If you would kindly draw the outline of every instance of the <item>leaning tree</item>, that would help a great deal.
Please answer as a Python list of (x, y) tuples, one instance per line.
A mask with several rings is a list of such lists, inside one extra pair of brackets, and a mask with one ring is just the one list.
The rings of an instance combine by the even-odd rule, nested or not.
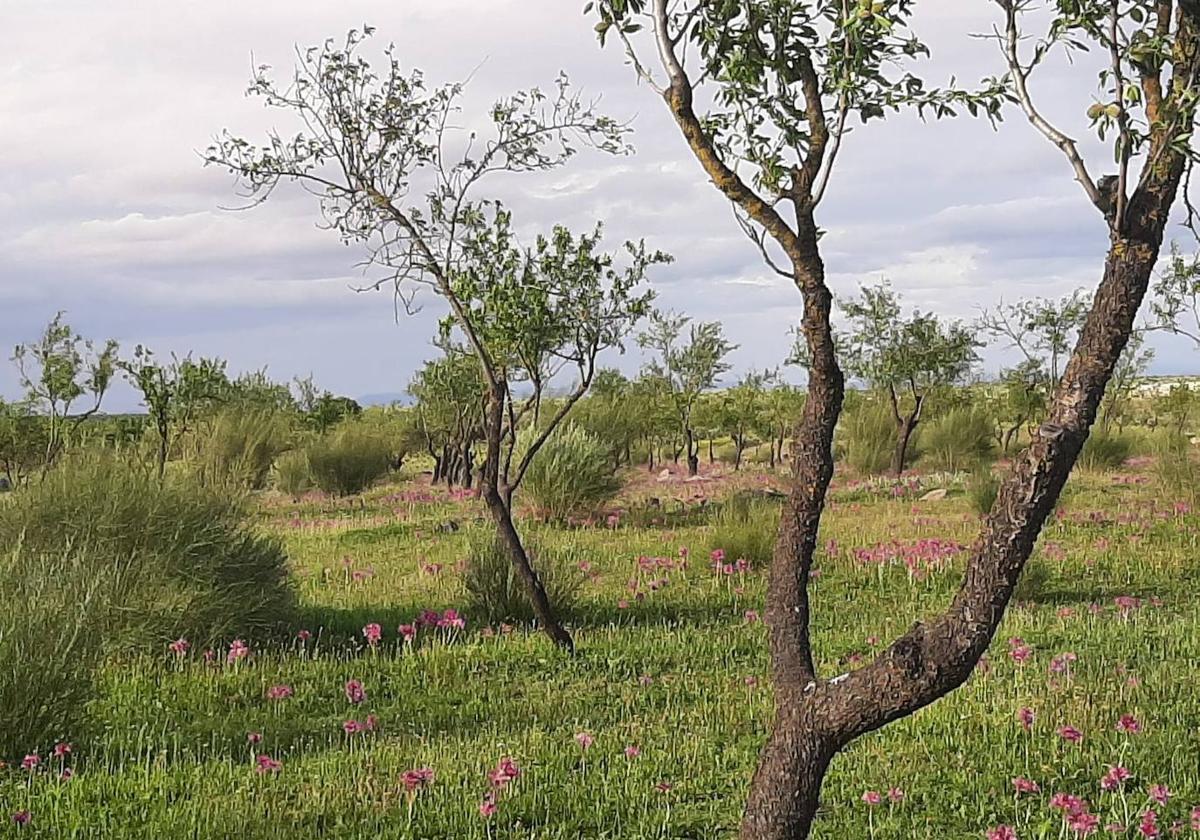
[[(391, 288), (398, 307), (413, 311), (419, 291), (431, 293), (445, 302), (449, 312), (442, 331), (444, 341), (457, 332), (476, 358), (484, 381), (482, 428), (485, 452), (479, 488), (543, 629), (560, 646), (571, 649), (573, 640), (556, 616), (514, 525), (512, 496), (543, 443), (590, 386), (599, 353), (618, 346), (649, 308), (650, 294), (637, 290), (650, 266), (668, 258), (639, 244), (626, 243), (627, 261), (600, 250), (601, 229), (575, 236), (561, 226), (529, 248), (518, 244), (509, 213), (496, 199), (477, 195), (480, 184), (494, 174), (547, 171), (563, 165), (583, 145), (614, 154), (628, 152), (627, 127), (598, 112), (560, 77), (552, 93), (534, 89), (500, 100), (490, 109), (487, 132), (454, 129), (463, 85), (428, 88), (420, 71), (404, 72), (393, 47), (387, 47), (379, 70), (362, 54), (373, 29), (352, 30), (345, 40), (298, 50), (296, 68), (287, 81), (277, 81), (266, 66), (257, 67), (248, 93), (295, 118), (297, 134), (269, 133), (261, 146), (224, 131), (206, 153), (206, 162), (232, 171), (253, 202), (266, 201), (281, 182), (297, 182), (318, 195), (325, 224), (366, 251), (365, 266), (379, 274), (361, 290)], [(564, 368), (575, 375), (576, 385), (550, 418), (539, 423), (531, 442), (516, 453), (517, 428), (539, 416), (543, 386)], [(518, 382), (532, 385), (532, 397), (518, 400), (512, 386)]]
[[(810, 835), (822, 782), (833, 756), (855, 739), (932, 703), (966, 681), (996, 631), (1033, 544), (1077, 457), (1145, 292), (1184, 170), (1190, 165), (1199, 38), (1192, 0), (1093, 0), (1044, 4), (1029, 0), (998, 0), (1005, 18), (995, 34), (1007, 58), (1008, 74), (974, 95), (956, 91), (931, 91), (896, 65), (925, 50), (907, 28), (912, 0), (748, 0), (741, 2), (670, 0), (600, 0), (598, 31), (621, 40), (636, 71), (662, 97), (705, 173), (740, 212), (744, 228), (779, 272), (796, 283), (804, 298), (803, 328), (809, 362), (809, 396), (797, 428), (793, 488), (785, 505), (770, 574), (766, 606), (776, 713), (751, 786), (741, 831), (746, 840), (793, 840)], [(819, 523), (832, 470), (831, 443), (844, 392), (829, 316), (832, 298), (825, 282), (815, 217), (852, 113), (869, 119), (906, 103), (944, 113), (958, 104), (995, 115), (1007, 99), (1016, 99), (1034, 126), (1065, 153), (1088, 196), (1104, 216), (1112, 241), (1101, 284), (1042, 424), (1005, 482), (969, 558), (963, 583), (946, 611), (916, 624), (865, 667), (827, 679), (817, 672), (810, 641), (808, 581)], [(1119, 173), (1095, 182), (1072, 140), (1048, 123), (1033, 103), (1030, 82), (1034, 69), (1053, 51), (1090, 44), (1099, 44), (1113, 60), (1100, 82), (1111, 101), (1091, 111), (1097, 126), (1115, 139)], [(1048, 4), (1051, 27), (1029, 55), (1021, 57), (1023, 14)], [(642, 27), (647, 27), (661, 70), (655, 73), (639, 51)], [(1135, 178), (1133, 162), (1140, 158), (1144, 166)]]

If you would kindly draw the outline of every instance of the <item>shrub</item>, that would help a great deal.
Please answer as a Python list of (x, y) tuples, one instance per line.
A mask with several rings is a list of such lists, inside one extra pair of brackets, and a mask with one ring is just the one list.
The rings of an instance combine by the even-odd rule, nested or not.
[[(471, 612), (490, 624), (504, 621), (523, 622), (532, 621), (534, 614), (523, 583), (513, 565), (509, 550), (492, 528), (468, 531), (468, 553), (463, 579), (466, 601)], [(587, 554), (576, 544), (553, 548), (534, 535), (526, 535), (524, 542), (531, 563), (545, 588), (549, 601), (560, 617), (570, 612), (576, 604), (579, 591), (585, 579), (579, 564), (588, 558)]]
[(277, 489), (296, 500), (312, 487), (310, 468), (307, 453), (302, 450), (292, 450), (279, 456), (275, 462), (275, 485)]
[(708, 551), (723, 550), (729, 563), (739, 559), (746, 559), (756, 566), (764, 567), (769, 564), (774, 550), (780, 514), (780, 503), (763, 496), (749, 493), (741, 493), (733, 496), (718, 508), (711, 520), (712, 531), (707, 544)]
[(256, 490), (265, 487), (273, 464), (277, 456), (287, 448), (289, 431), (283, 417), (267, 409), (229, 409), (208, 420), (203, 428), (194, 437), (193, 465), (202, 484), (218, 487), (240, 488)]
[(57, 741), (77, 737), (84, 720), (84, 709), (94, 690), (93, 672), (101, 657), (101, 642), (108, 620), (107, 602), (113, 591), (113, 574), (89, 561), (87, 547), (73, 546), (52, 554), (35, 553), (19, 542), (0, 558), (0, 596), (6, 606), (0, 612), (0, 759), (15, 761), (28, 752), (47, 749)]
[(1089, 470), (1101, 470), (1118, 468), (1131, 456), (1133, 449), (1133, 440), (1128, 435), (1106, 431), (1097, 427), (1093, 429), (1084, 446), (1079, 457), (1079, 466)]
[[(545, 519), (559, 522), (591, 513), (615, 496), (621, 484), (614, 474), (610, 451), (598, 438), (579, 427), (567, 425), (556, 430), (544, 444), (530, 464), (520, 487)], [(529, 443), (527, 438), (519, 448), (517, 458)]]
[(1044, 596), (1052, 577), (1051, 571), (1046, 559), (1038, 553), (1028, 559), (1019, 579), (1013, 595), (1013, 600), (1018, 603), (1029, 603), (1036, 602)]
[(1001, 482), (1001, 478), (988, 469), (979, 469), (968, 478), (966, 485), (966, 494), (973, 511), (982, 516), (987, 515), (991, 510), (997, 497)]
[(184, 480), (162, 484), (148, 474), (111, 459), (65, 462), (42, 482), (18, 494), (0, 510), (0, 545), (20, 544), (34, 558), (69, 558), (94, 577), (119, 575), (111, 599), (112, 618), (100, 635), (111, 648), (160, 650), (164, 641), (182, 636), (199, 646), (234, 637), (264, 638), (291, 621), (295, 600), (286, 569), (286, 557), (278, 540), (261, 536), (249, 528), (239, 496)]
[(1192, 453), (1193, 447), (1186, 436), (1170, 430), (1168, 433), (1157, 437), (1153, 442), (1154, 470), (1160, 488), (1176, 500), (1197, 501), (1200, 497), (1200, 467)]
[(883, 473), (889, 469), (896, 444), (897, 431), (894, 419), (888, 407), (878, 400), (864, 402), (843, 414), (839, 444), (845, 461), (859, 473), (870, 475)]
[(388, 442), (378, 435), (354, 423), (318, 440), (308, 447), (306, 454), (310, 474), (314, 483), (323, 491), (340, 496), (354, 495), (366, 489), (390, 470), (391, 452)]
[(981, 411), (968, 407), (956, 407), (926, 424), (921, 437), (923, 463), (934, 468), (951, 471), (973, 467), (990, 462), (995, 456), (995, 442), (993, 434), (994, 422)]

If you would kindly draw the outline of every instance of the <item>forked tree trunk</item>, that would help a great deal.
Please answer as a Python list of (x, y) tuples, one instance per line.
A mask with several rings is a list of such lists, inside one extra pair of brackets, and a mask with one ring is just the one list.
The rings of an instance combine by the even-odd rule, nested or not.
[(902, 418), (897, 427), (897, 438), (890, 466), (891, 473), (897, 477), (901, 476), (907, 465), (907, 456), (912, 437), (919, 422), (918, 416), (915, 412)]
[[(814, 366), (812, 391), (801, 427), (796, 460), (796, 482), (781, 526), (768, 593), (773, 672), (776, 688), (776, 715), (753, 780), (740, 835), (743, 840), (801, 840), (808, 837), (815, 816), (823, 777), (833, 756), (854, 739), (925, 707), (964, 683), (991, 642), (1040, 531), (1053, 508), (1093, 424), (1106, 387), (1132, 331), (1135, 316), (1147, 290), (1182, 173), (1183, 156), (1153, 144), (1149, 158), (1162, 157), (1129, 203), (1124, 236), (1114, 237), (1094, 303), (1050, 405), (1048, 415), (1006, 479), (970, 555), (962, 583), (948, 610), (925, 623), (918, 622), (869, 665), (830, 681), (816, 677), (808, 644), (808, 605), (805, 585), (816, 527), (809, 486), (817, 487), (821, 476), (808, 467), (819, 428), (817, 404), (829, 405), (822, 374)], [(1189, 67), (1196, 65), (1197, 37), (1191, 18), (1185, 12), (1176, 50)], [(1196, 84), (1195, 70), (1186, 85)]]

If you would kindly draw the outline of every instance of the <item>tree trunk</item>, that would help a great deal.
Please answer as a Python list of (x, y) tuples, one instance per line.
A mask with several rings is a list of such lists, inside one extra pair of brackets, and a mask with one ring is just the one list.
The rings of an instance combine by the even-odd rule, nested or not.
[(740, 438), (735, 438), (735, 457), (734, 470), (739, 472), (742, 462), (744, 447), (744, 439)]
[(907, 455), (912, 436), (919, 421), (915, 412), (903, 418), (897, 427), (897, 439), (890, 466), (891, 473), (897, 477), (901, 476), (907, 465)]
[(697, 476), (699, 467), (699, 448), (695, 441), (693, 430), (687, 429), (685, 441), (687, 467), (689, 477)]

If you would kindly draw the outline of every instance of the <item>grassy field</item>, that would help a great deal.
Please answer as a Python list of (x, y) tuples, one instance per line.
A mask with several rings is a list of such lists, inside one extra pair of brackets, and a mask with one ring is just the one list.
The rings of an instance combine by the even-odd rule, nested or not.
[[(568, 659), (527, 628), (483, 627), (464, 611), (460, 564), (479, 503), (413, 479), (349, 500), (262, 498), (260, 527), (283, 535), (304, 605), (292, 644), (276, 649), (189, 651), (107, 664), (92, 717), (102, 725), (64, 757), (42, 747), (37, 768), (0, 771), (1, 835), (36, 837), (639, 838), (714, 838), (733, 834), (770, 711), (764, 629), (758, 618), (765, 586), (763, 563), (714, 572), (709, 554), (723, 539), (707, 521), (707, 508), (734, 487), (782, 485), (781, 477), (757, 474), (692, 483), (637, 474), (617, 516), (577, 529), (536, 527), (541, 539), (575, 547), (585, 581), (571, 619), (580, 652)], [(1056, 518), (1043, 535), (1028, 579), (986, 661), (964, 688), (928, 710), (859, 741), (835, 762), (824, 791), (818, 838), (981, 838), (998, 825), (1012, 826), (1020, 840), (1084, 836), (1090, 821), (1058, 793), (1085, 798), (1100, 835), (1134, 837), (1200, 832), (1200, 692), (1195, 690), (1200, 662), (1200, 515), (1160, 493), (1147, 476), (1131, 471), (1075, 476)], [(815, 643), (825, 677), (846, 671), (951, 595), (978, 521), (959, 492), (937, 502), (917, 499), (937, 478), (906, 488), (838, 482), (814, 581)]]

